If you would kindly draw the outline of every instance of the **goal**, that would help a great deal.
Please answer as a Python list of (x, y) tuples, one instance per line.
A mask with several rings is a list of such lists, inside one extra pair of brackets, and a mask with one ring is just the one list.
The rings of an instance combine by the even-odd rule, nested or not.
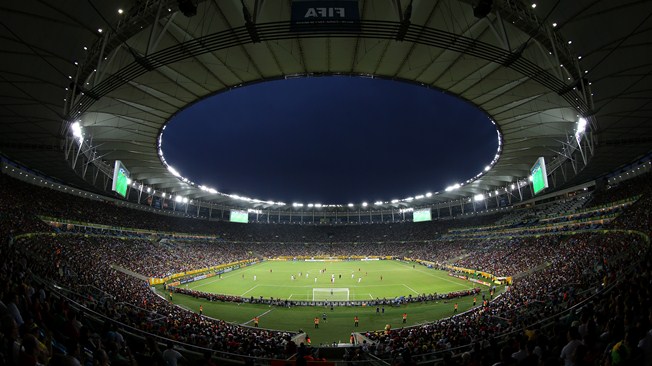
[(349, 288), (313, 288), (312, 296), (313, 295), (312, 301), (349, 301), (349, 294), (350, 296)]

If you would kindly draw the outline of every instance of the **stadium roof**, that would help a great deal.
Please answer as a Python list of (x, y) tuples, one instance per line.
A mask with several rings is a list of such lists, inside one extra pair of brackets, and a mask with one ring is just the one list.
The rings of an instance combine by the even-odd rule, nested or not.
[[(158, 138), (165, 123), (182, 108), (215, 93), (265, 80), (316, 75), (346, 74), (404, 80), (446, 91), (468, 100), (492, 116), (501, 134), (501, 151), (493, 167), (455, 188), (422, 198), (426, 205), (492, 192), (526, 180), (535, 158), (545, 156), (555, 189), (594, 179), (649, 153), (652, 146), (652, 88), (652, 51), (652, 2), (640, 1), (572, 1), (536, 4), (513, 0), (478, 1), (357, 0), (361, 21), (291, 26), (291, 1), (271, 0), (148, 0), (120, 9), (112, 2), (94, 0), (55, 2), (28, 0), (3, 3), (0, 72), (2, 116), (0, 123), (0, 153), (33, 169), (82, 188), (97, 191), (109, 187), (113, 160), (123, 160), (135, 181), (157, 191), (232, 207), (279, 207), (273, 203), (244, 200), (203, 189), (174, 175), (159, 159)], [(81, 148), (72, 136), (72, 124), (78, 120), (85, 138)], [(587, 132), (578, 140), (575, 135), (580, 116), (588, 120)], [(487, 17), (481, 17), (484, 5), (494, 3)], [(330, 12), (314, 9), (312, 20)]]

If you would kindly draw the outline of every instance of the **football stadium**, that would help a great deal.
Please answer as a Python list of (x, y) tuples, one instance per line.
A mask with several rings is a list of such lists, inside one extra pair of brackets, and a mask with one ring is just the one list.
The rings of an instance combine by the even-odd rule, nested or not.
[[(1, 365), (652, 365), (652, 260), (650, 249), (652, 214), (652, 46), (652, 2), (630, 0), (611, 2), (594, 0), (534, 2), (514, 0), (194, 0), (62, 1), (24, 0), (3, 4), (0, 70), (0, 257)], [(272, 163), (291, 162), (289, 172)]]

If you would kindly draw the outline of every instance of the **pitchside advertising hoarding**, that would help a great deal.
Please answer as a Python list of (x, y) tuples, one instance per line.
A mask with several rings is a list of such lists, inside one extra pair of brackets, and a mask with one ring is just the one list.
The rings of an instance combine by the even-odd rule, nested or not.
[(305, 0), (294, 0), (292, 3), (291, 16), (291, 30), (295, 32), (329, 32), (359, 30), (359, 22), (360, 18), (358, 4), (358, 0), (323, 1)]

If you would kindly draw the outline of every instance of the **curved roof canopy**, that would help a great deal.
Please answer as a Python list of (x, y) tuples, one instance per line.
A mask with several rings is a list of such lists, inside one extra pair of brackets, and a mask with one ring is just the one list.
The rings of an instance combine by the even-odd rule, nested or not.
[[(105, 188), (114, 160), (122, 160), (136, 182), (157, 191), (227, 207), (284, 207), (278, 203), (225, 195), (180, 177), (160, 159), (159, 137), (165, 123), (181, 109), (212, 94), (268, 79), (341, 74), (404, 80), (447, 91), (473, 103), (493, 118), (500, 133), (501, 148), (490, 168), (448, 190), (438, 186), (420, 198), (423, 205), (489, 194), (518, 182), (525, 183), (536, 157), (545, 156), (556, 187), (578, 183), (600, 176), (651, 151), (650, 115), (652, 56), (649, 45), (651, 2), (572, 1), (536, 6), (517, 0), (479, 1), (494, 4), (488, 16), (473, 16), (482, 8), (465, 1), (363, 0), (348, 2), (359, 9), (359, 22), (293, 26), (291, 1), (254, 0), (198, 1), (151, 0), (121, 10), (101, 1), (50, 3), (40, 0), (3, 4), (1, 102), (3, 106), (1, 151), (9, 157), (52, 176), (83, 187)], [(72, 137), (72, 125), (77, 121), (82, 129), (83, 143)], [(580, 116), (588, 121), (585, 133), (577, 134)], [(407, 201), (382, 203), (386, 206), (399, 206), (415, 198), (406, 196)], [(314, 9), (315, 18), (330, 11)]]

